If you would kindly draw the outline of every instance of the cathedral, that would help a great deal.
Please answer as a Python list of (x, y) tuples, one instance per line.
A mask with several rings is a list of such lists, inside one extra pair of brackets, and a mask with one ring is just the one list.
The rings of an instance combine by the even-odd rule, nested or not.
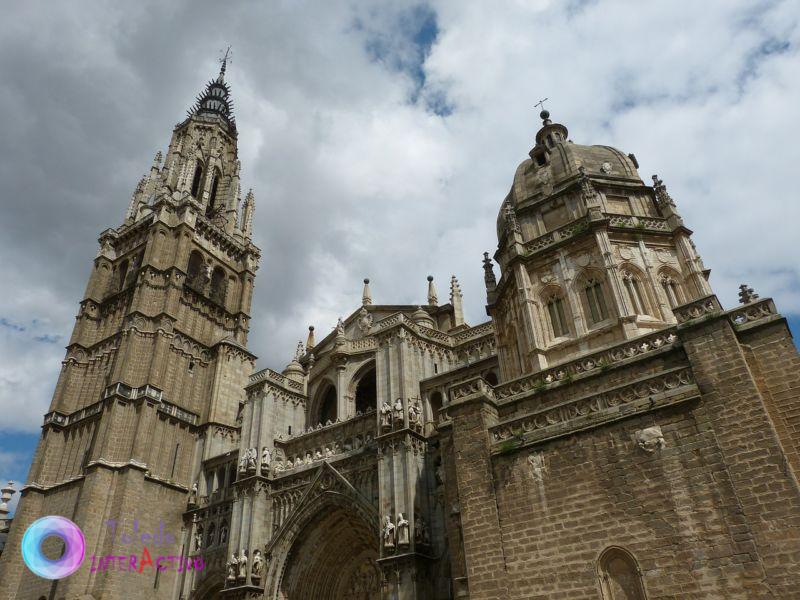
[[(284, 369), (258, 368), (248, 345), (253, 287), (262, 254), (253, 241), (254, 194), (240, 195), (237, 132), (224, 62), (135, 189), (120, 226), (103, 231), (32, 465), (0, 562), (0, 598), (43, 600), (75, 599), (464, 600), (594, 599), (598, 600), (800, 598), (800, 358), (775, 303), (743, 285), (735, 308), (722, 308), (685, 222), (662, 180), (642, 181), (635, 156), (609, 146), (576, 144), (546, 110), (528, 157), (516, 168), (508, 196), (498, 199), (497, 249), (482, 256), (488, 319), (474, 326), (465, 322), (460, 285), (453, 276), (442, 300), (431, 276), (421, 305), (375, 304), (366, 278), (361, 303), (323, 335), (312, 328)], [(83, 566), (64, 579), (46, 580), (27, 570), (19, 546), (30, 523), (44, 515), (63, 515), (79, 526), (86, 542)], [(96, 568), (103, 557), (142, 556), (146, 548), (157, 568)], [(167, 556), (180, 566), (168, 569), (160, 560)]]

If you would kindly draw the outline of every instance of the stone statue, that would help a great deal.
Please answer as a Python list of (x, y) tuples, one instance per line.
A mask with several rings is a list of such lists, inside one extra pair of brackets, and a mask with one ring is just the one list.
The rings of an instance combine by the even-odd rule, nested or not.
[(248, 560), (246, 550), (242, 549), (239, 556), (238, 569), (238, 579), (246, 579), (247, 575), (247, 564)]
[(314, 456), (314, 460), (320, 460), (324, 457), (323, 456), (320, 450), (316, 448)]
[(220, 531), (220, 544), (223, 544), (227, 542), (228, 529), (227, 525), (223, 524)]
[(239, 460), (239, 472), (243, 473), (246, 472), (247, 468), (247, 451), (245, 451), (242, 455)]
[(198, 491), (198, 485), (196, 482), (192, 484), (191, 490), (189, 495), (188, 504), (192, 505), (196, 505), (197, 501)]
[(652, 453), (665, 447), (666, 443), (660, 426), (655, 426), (636, 431), (634, 437), (639, 448), (648, 453)]
[(397, 542), (399, 546), (405, 546), (409, 544), (409, 522), (404, 518), (403, 513), (398, 513), (397, 526)]
[(268, 474), (269, 472), (271, 461), (271, 454), (269, 449), (265, 446), (262, 450), (261, 461), (261, 470), (264, 475)]
[(392, 424), (392, 409), (390, 404), (386, 401), (384, 401), (380, 409), (380, 425), (382, 429), (390, 429)]
[(247, 471), (250, 472), (254, 472), (257, 467), (257, 457), (258, 453), (256, 448), (249, 448), (246, 455), (247, 463), (246, 461)]
[(403, 426), (403, 404), (401, 399), (397, 398), (394, 404), (394, 423), (395, 427), (400, 428)]
[(382, 532), (384, 547), (389, 548), (394, 548), (394, 533), (395, 527), (391, 520), (390, 515), (385, 515), (384, 522)]
[(203, 529), (202, 525), (198, 525), (195, 531), (194, 537), (195, 541), (195, 549), (200, 550), (202, 546), (203, 533)]
[(325, 457), (328, 458), (333, 456), (334, 454), (330, 446), (326, 446), (325, 449)]
[(260, 579), (261, 572), (263, 564), (263, 561), (260, 550), (256, 549), (253, 553), (252, 563), (251, 568), (251, 578), (257, 583)]
[(344, 336), (345, 334), (345, 327), (342, 319), (341, 316), (338, 320), (337, 324), (336, 329), (337, 336)]
[(227, 581), (231, 582), (235, 581), (238, 571), (238, 560), (235, 552), (231, 556), (231, 557), (226, 566), (227, 570)]

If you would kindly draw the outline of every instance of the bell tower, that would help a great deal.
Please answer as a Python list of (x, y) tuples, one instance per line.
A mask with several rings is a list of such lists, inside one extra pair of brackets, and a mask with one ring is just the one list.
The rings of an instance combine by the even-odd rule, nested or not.
[[(252, 291), (261, 251), (251, 242), (254, 197), (251, 191), (241, 203), (236, 129), (229, 86), (225, 81), (227, 55), (217, 78), (209, 82), (184, 120), (175, 127), (165, 158), (158, 152), (152, 166), (136, 187), (121, 226), (103, 232), (49, 410), (44, 418), (42, 434), (0, 565), (1, 592), (9, 591), (12, 597), (133, 597), (131, 590), (150, 589), (154, 598), (171, 598), (183, 575), (176, 570), (132, 572), (120, 569), (91, 573), (89, 556), (142, 554), (141, 533), (168, 532), (175, 543), (148, 550), (161, 555), (190, 556), (192, 551), (182, 517), (190, 490), (198, 483), (203, 460), (238, 448), (240, 407), (255, 358), (247, 349)], [(62, 515), (72, 520), (84, 531), (87, 562), (66, 580), (50, 581), (30, 575), (20, 557), (20, 540), (29, 523), (43, 515)], [(137, 533), (130, 545), (120, 545), (120, 532)], [(115, 522), (116, 537), (108, 524)]]
[(639, 179), (637, 158), (610, 146), (576, 144), (569, 140), (566, 126), (551, 121), (549, 111), (541, 111), (542, 124), (528, 158), (518, 166), (511, 190), (503, 202), (497, 220), (498, 247), (494, 257), (500, 267), (501, 277), (497, 280), (487, 253), (484, 262), (488, 312), (494, 321), (502, 378), (507, 381), (604, 346), (636, 337), (676, 322), (672, 309), (693, 299), (711, 294), (707, 273), (664, 182), (654, 175), (652, 188)]

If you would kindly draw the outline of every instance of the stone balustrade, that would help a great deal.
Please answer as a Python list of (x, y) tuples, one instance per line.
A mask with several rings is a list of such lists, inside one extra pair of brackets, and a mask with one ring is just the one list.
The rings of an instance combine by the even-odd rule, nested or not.
[(702, 317), (711, 316), (722, 312), (722, 308), (716, 296), (713, 294), (687, 303), (677, 307), (673, 308), (673, 312), (679, 325)]
[(286, 472), (316, 464), (323, 460), (333, 460), (371, 445), (377, 434), (376, 411), (371, 409), (365, 413), (344, 421), (317, 426), (288, 439), (279, 438), (275, 440), (276, 456), (273, 461), (272, 471), (277, 478)]
[(494, 396), (499, 400), (505, 400), (534, 391), (547, 389), (550, 384), (571, 381), (573, 377), (591, 372), (602, 372), (615, 364), (630, 358), (647, 354), (658, 350), (675, 346), (679, 344), (676, 328), (671, 327), (586, 355), (580, 358), (557, 365), (534, 374), (524, 376), (494, 387)]
[(771, 298), (764, 298), (728, 311), (728, 316), (732, 324), (736, 326), (740, 326), (758, 321), (778, 314), (774, 303)]

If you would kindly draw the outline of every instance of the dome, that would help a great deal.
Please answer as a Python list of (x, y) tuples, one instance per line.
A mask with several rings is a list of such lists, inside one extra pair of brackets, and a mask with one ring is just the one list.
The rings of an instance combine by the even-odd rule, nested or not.
[(603, 145), (580, 145), (567, 140), (567, 129), (563, 125), (550, 123), (548, 111), (543, 111), (544, 125), (537, 134), (536, 143), (528, 158), (519, 165), (514, 176), (513, 185), (498, 216), (497, 226), (499, 239), (505, 229), (506, 221), (505, 209), (506, 203), (515, 208), (530, 201), (546, 198), (573, 184), (580, 176), (580, 166), (591, 180), (600, 182), (639, 186), (644, 185), (637, 171), (638, 165), (633, 155), (627, 155), (618, 149)]

